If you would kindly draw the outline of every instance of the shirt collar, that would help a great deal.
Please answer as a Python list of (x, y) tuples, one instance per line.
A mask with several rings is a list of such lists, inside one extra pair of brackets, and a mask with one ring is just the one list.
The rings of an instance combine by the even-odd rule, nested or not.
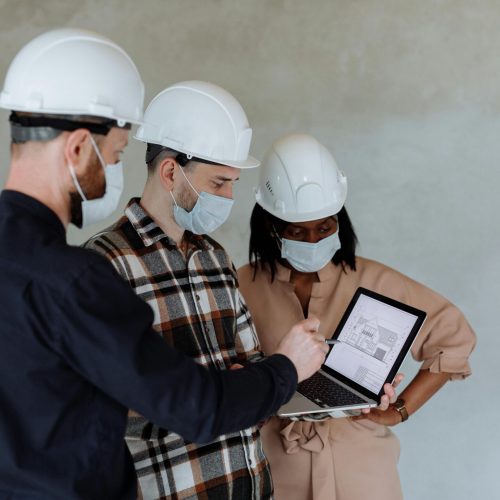
[(0, 198), (1, 202), (17, 206), (24, 210), (43, 222), (45, 226), (49, 227), (57, 236), (65, 241), (66, 239), (66, 231), (64, 226), (59, 218), (51, 209), (41, 202), (32, 197), (20, 192), (6, 189), (0, 193)]
[[(169, 246), (173, 247), (177, 247), (176, 243), (172, 238), (167, 235), (142, 206), (139, 198), (132, 198), (129, 202), (125, 210), (125, 215), (128, 219), (141, 239), (146, 248), (162, 240)], [(185, 230), (185, 238), (192, 244), (201, 249), (213, 250), (213, 247), (203, 235), (197, 235)]]

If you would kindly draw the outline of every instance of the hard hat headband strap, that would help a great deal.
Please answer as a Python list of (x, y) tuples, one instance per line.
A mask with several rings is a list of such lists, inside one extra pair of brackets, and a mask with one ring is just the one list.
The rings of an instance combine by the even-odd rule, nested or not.
[(30, 141), (37, 141), (46, 142), (54, 139), (63, 132), (50, 127), (25, 127), (16, 123), (11, 122), (10, 126), (11, 128), (11, 138), (13, 143), (18, 144), (24, 143)]
[(148, 164), (152, 162), (161, 152), (167, 150), (171, 151), (176, 156), (173, 156), (176, 162), (182, 167), (184, 167), (191, 161), (212, 165), (219, 165), (219, 163), (207, 160), (193, 156), (189, 154), (184, 153), (173, 150), (165, 146), (158, 144), (151, 143), (147, 143), (146, 153), (145, 158), (145, 162)]
[(178, 153), (175, 158), (175, 161), (182, 167), (184, 167), (188, 162), (192, 161), (211, 165), (220, 165), (220, 163), (215, 162), (196, 157), (193, 156), (185, 153)]
[[(107, 120), (99, 122), (86, 121), (83, 117), (75, 116), (74, 120), (67, 117), (62, 117), (23, 115), (12, 112), (9, 118), (11, 125), (11, 137), (14, 143), (20, 143), (30, 141), (48, 141), (58, 136), (63, 131), (73, 131), (79, 129), (84, 128), (95, 134), (103, 135), (107, 135), (112, 128), (118, 126), (116, 120)], [(123, 128), (130, 129), (132, 125), (126, 124)]]

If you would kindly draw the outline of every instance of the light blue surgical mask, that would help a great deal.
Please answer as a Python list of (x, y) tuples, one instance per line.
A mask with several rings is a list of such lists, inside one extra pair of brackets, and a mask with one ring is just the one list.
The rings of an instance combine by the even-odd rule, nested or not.
[(317, 272), (328, 264), (332, 259), (335, 254), (341, 247), (339, 236), (339, 229), (335, 233), (315, 243), (305, 242), (281, 238), (281, 257), (285, 259), (297, 270), (301, 272)]
[(205, 234), (213, 232), (223, 224), (229, 216), (234, 202), (234, 200), (204, 192), (198, 192), (191, 183), (181, 168), (180, 169), (188, 183), (198, 196), (197, 202), (189, 212), (178, 205), (171, 191), (170, 193), (174, 201), (174, 218), (177, 224), (185, 229), (190, 231), (195, 234)]
[(73, 166), (69, 163), (69, 170), (76, 188), (82, 199), (82, 228), (101, 221), (111, 215), (117, 208), (124, 188), (123, 165), (121, 161), (114, 164), (106, 165), (104, 160), (92, 136), (90, 136), (90, 140), (104, 171), (106, 182), (105, 193), (103, 197), (95, 199), (88, 200), (82, 189), (75, 172)]

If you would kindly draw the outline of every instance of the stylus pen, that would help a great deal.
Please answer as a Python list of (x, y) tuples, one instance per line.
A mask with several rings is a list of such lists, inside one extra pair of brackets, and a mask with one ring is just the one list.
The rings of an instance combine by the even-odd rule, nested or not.
[(325, 339), (325, 343), (329, 345), (339, 344), (343, 342), (342, 341), (334, 339)]

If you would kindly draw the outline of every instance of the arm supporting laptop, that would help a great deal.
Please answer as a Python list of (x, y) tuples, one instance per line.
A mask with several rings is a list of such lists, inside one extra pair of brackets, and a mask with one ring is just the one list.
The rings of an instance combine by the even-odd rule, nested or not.
[[(442, 372), (440, 373), (433, 373), (426, 369), (418, 371), (419, 372), (408, 385), (399, 397), (404, 400), (409, 416), (413, 414), (431, 398), (450, 378), (450, 374)], [(377, 423), (384, 425), (391, 426), (399, 424), (402, 420), (401, 416), (397, 410), (390, 406), (387, 412), (380, 409), (373, 409), (368, 413), (358, 417), (353, 417), (357, 419), (366, 418)]]

